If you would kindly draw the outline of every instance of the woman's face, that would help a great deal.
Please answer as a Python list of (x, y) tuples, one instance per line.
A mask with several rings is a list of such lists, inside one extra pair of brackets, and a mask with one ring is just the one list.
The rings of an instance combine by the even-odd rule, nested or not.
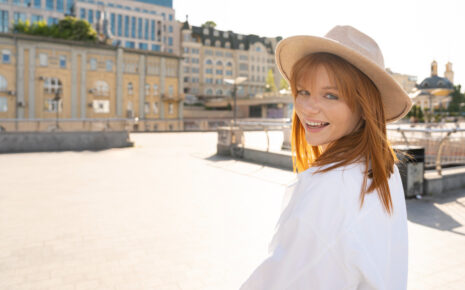
[(324, 66), (319, 66), (311, 78), (305, 78), (299, 83), (297, 83), (297, 95), (295, 99), (295, 110), (297, 115), (305, 130), (306, 141), (313, 146), (322, 146), (324, 151), (328, 144), (352, 132), (357, 125), (361, 117), (360, 111), (357, 105), (357, 109), (354, 113), (348, 105), (345, 98), (341, 95), (336, 86), (331, 80)]

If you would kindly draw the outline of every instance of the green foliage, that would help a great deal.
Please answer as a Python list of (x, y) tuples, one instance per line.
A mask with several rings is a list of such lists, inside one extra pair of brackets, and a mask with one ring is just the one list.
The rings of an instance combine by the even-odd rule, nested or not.
[(459, 112), (464, 110), (465, 108), (465, 94), (461, 92), (461, 84), (454, 86), (454, 90), (451, 94), (452, 99), (448, 107), (448, 112)]
[(214, 28), (218, 25), (213, 21), (207, 21), (203, 24), (202, 25), (203, 28), (207, 27), (211, 27)]
[(280, 90), (285, 89), (285, 90), (289, 90), (289, 85), (285, 79), (283, 78), (281, 78), (279, 89), (280, 87)]
[(58, 24), (48, 25), (43, 21), (37, 22), (30, 24), (29, 21), (24, 22), (20, 21), (13, 26), (13, 31), (16, 33), (20, 33), (32, 35), (50, 37), (69, 40), (82, 41), (97, 42), (97, 33), (87, 21), (70, 17), (66, 17), (58, 22)]
[(266, 80), (266, 87), (265, 87), (267, 92), (276, 92), (277, 90), (274, 80), (274, 75), (272, 69), (269, 69), (268, 72)]

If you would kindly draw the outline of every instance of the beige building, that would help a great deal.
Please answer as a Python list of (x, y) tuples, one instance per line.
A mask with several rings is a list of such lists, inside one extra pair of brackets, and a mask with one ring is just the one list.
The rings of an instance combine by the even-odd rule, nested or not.
[(5, 130), (12, 130), (10, 119), (16, 119), (20, 122), (39, 122), (59, 118), (63, 124), (62, 129), (76, 121), (89, 121), (101, 119), (112, 120), (130, 120), (134, 130), (182, 130), (183, 96), (179, 79), (180, 73), (180, 59), (175, 54), (130, 49), (119, 47), (21, 35), (2, 33), (0, 37), (0, 125)]
[(239, 86), (236, 95), (240, 98), (249, 98), (266, 91), (266, 80), (269, 69), (273, 72), (277, 88), (281, 78), (274, 61), (274, 49), (280, 37), (272, 38), (260, 37), (256, 35), (244, 35), (235, 33), (231, 31), (221, 31), (211, 27), (201, 27), (191, 26), (187, 21), (179, 24), (181, 32), (181, 49), (183, 58), (182, 67), (184, 92), (188, 98), (192, 96), (206, 99), (232, 97), (232, 86), (224, 82), (224, 79), (234, 79), (238, 77), (244, 77), (248, 79)]
[(391, 71), (388, 67), (386, 70), (399, 84), (407, 93), (412, 93), (416, 88), (417, 77), (415, 76), (398, 73)]

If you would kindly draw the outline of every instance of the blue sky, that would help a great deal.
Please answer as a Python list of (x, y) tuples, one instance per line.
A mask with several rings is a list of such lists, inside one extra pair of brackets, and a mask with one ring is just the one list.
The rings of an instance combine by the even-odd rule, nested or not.
[(172, 0), (176, 13), (176, 18), (183, 21), (188, 13), (191, 25), (200, 25), (208, 20), (216, 21), (218, 29), (270, 37), (304, 34), (322, 36), (336, 25), (351, 25), (375, 39), (383, 51), (386, 66), (395, 72), (418, 76), (419, 82), (430, 74), (430, 65), (433, 59), (437, 61), (439, 75), (443, 76), (446, 62), (452, 62), (455, 74), (454, 83), (465, 87), (465, 1), (453, 0), (431, 1), (404, 0), (378, 1), (358, 0), (342, 1), (328, 0), (324, 1), (288, 0), (284, 1), (268, 0), (237, 0), (233, 1), (205, 0)]

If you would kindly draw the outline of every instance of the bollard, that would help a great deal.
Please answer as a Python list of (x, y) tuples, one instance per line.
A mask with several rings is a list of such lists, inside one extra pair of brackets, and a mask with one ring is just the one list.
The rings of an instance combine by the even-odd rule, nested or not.
[(218, 127), (218, 132), (217, 153), (218, 155), (225, 156), (242, 157), (242, 155), (244, 144), (243, 131), (238, 127)]
[[(415, 146), (403, 146), (399, 145), (397, 146), (393, 146), (397, 156), (400, 161), (397, 165), (401, 176), (405, 197), (413, 197), (424, 194), (424, 178), (425, 150), (423, 147)], [(412, 158), (407, 157), (403, 153), (409, 154)]]

